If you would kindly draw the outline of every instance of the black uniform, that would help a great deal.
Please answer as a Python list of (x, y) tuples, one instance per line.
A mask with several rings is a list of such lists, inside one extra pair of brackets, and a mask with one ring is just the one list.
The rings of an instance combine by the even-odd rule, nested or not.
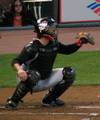
[[(71, 86), (75, 79), (75, 70), (71, 67), (69, 66), (62, 68), (53, 69), (53, 64), (57, 55), (57, 53), (62, 54), (70, 54), (75, 52), (83, 45), (81, 44), (87, 43), (87, 39), (85, 42), (83, 37), (82, 35), (82, 39), (78, 38), (76, 39), (78, 39), (76, 43), (68, 45), (65, 45), (57, 41), (56, 29), (56, 25), (57, 25), (54, 19), (52, 18), (39, 18), (35, 24), (34, 22), (35, 27), (35, 31), (37, 34), (37, 39), (34, 40), (25, 46), (20, 54), (13, 60), (12, 64), (13, 66), (17, 63), (23, 66), (24, 66), (23, 69), (26, 70), (27, 76), (28, 76), (26, 80), (24, 81), (21, 80), (17, 86), (17, 87), (14, 93), (11, 98), (6, 105), (7, 108), (16, 108), (19, 102), (29, 91), (34, 92), (42, 90), (49, 90), (48, 94), (43, 98), (42, 103), (43, 105), (48, 106), (48, 105), (53, 106), (60, 106), (64, 105), (64, 102), (58, 99), (65, 91), (66, 90)], [(44, 44), (40, 43), (47, 39), (49, 40), (49, 43), (46, 45), (42, 45)], [(25, 68), (25, 65), (26, 66), (28, 67)]]
[(76, 51), (80, 48), (76, 43), (74, 44), (68, 45), (64, 45), (61, 43), (55, 40), (56, 41), (50, 41), (48, 45), (45, 46), (41, 44), (38, 40), (35, 40), (26, 45), (20, 54), (13, 60), (12, 65), (16, 63), (19, 63), (20, 65), (23, 64), (23, 63), (28, 65), (30, 69), (35, 70), (37, 70), (41, 75), (41, 79), (45, 79), (48, 78), (52, 70), (54, 61), (56, 57), (57, 53), (66, 54), (70, 54)]
[[(35, 73), (37, 72), (33, 72), (32, 76), (33, 81), (35, 80), (36, 81), (47, 80), (49, 79), (52, 72), (53, 64), (56, 57), (57, 53), (64, 54), (70, 54), (76, 51), (81, 47), (77, 45), (77, 43), (72, 44), (68, 45), (65, 45), (57, 41), (58, 40), (51, 41), (46, 45), (41, 44), (41, 43), (38, 39), (34, 40), (25, 46), (20, 54), (12, 61), (12, 65), (15, 65), (13, 64), (17, 63), (21, 65), (24, 64), (29, 67), (28, 68), (29, 70), (36, 71), (40, 74), (40, 76)], [(64, 69), (60, 71), (62, 75), (61, 77), (61, 81), (60, 83), (57, 79), (56, 81), (58, 81), (55, 85), (53, 85), (49, 92), (44, 98), (42, 101), (42, 103), (47, 105), (50, 104), (59, 106), (64, 104), (64, 102), (58, 100), (57, 98), (67, 89), (71, 86), (75, 79), (74, 78), (75, 74), (74, 70), (70, 67), (65, 67)], [(29, 91), (32, 92), (33, 88), (36, 87), (37, 84), (31, 84), (32, 82), (30, 82), (30, 78), (26, 78), (28, 79), (25, 81), (20, 81), (16, 88), (15, 92), (14, 93), (11, 98), (6, 105), (7, 108), (16, 108), (19, 102)]]

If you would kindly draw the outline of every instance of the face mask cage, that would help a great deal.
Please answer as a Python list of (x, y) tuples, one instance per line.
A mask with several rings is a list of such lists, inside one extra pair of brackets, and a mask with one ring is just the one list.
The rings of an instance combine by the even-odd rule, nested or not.
[(45, 33), (50, 34), (55, 34), (56, 29), (56, 25), (57, 25), (54, 19), (52, 18), (43, 18), (45, 19), (40, 19), (37, 21), (38, 27), (39, 30), (42, 35), (44, 33), (47, 34)]

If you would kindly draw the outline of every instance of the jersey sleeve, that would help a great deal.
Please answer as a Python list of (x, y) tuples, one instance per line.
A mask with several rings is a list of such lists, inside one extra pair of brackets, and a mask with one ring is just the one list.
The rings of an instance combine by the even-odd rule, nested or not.
[(75, 43), (67, 45), (65, 45), (59, 42), (58, 45), (58, 53), (65, 54), (70, 54), (75, 52), (81, 47), (79, 46)]
[(34, 58), (38, 51), (38, 48), (36, 44), (32, 41), (33, 42), (28, 43), (22, 50), (18, 56), (12, 60), (12, 65), (14, 65), (16, 63), (20, 64), (20, 65), (27, 62), (28, 61), (32, 59), (34, 59)]

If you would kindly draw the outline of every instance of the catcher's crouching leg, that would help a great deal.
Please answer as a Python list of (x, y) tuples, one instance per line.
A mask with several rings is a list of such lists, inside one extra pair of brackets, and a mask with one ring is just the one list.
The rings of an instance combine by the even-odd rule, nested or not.
[(36, 86), (36, 82), (37, 80), (37, 83), (40, 78), (40, 74), (37, 73), (37, 71), (30, 71), (28, 74), (28, 79), (27, 80), (23, 82), (24, 81), (20, 81), (19, 84), (18, 84), (16, 89), (14, 93), (10, 99), (8, 99), (7, 104), (5, 106), (6, 108), (15, 109), (16, 108), (18, 104), (25, 95), (29, 92), (33, 93), (32, 92), (32, 89), (35, 84)]
[(9, 109), (15, 109), (20, 101), (30, 90), (27, 86), (26, 82), (22, 82), (22, 80), (17, 86), (17, 87), (13, 95), (11, 95), (13, 96), (8, 99), (6, 104), (5, 107)]
[(47, 95), (46, 95), (42, 101), (42, 104), (45, 106), (60, 106), (64, 105), (64, 102), (61, 100), (57, 98), (60, 97), (65, 91), (66, 90), (71, 86), (75, 79), (75, 70), (70, 67), (65, 67), (63, 70), (63, 80), (51, 89)]

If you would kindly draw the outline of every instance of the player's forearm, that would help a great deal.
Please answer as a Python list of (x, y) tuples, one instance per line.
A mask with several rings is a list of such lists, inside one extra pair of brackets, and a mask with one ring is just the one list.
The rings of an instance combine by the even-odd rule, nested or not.
[(68, 54), (70, 54), (75, 52), (82, 46), (79, 46), (75, 43), (67, 45), (62, 44), (64, 45), (60, 44), (59, 49), (59, 53)]
[(13, 66), (16, 71), (22, 70), (22, 66), (19, 64), (17, 63), (16, 62)]

